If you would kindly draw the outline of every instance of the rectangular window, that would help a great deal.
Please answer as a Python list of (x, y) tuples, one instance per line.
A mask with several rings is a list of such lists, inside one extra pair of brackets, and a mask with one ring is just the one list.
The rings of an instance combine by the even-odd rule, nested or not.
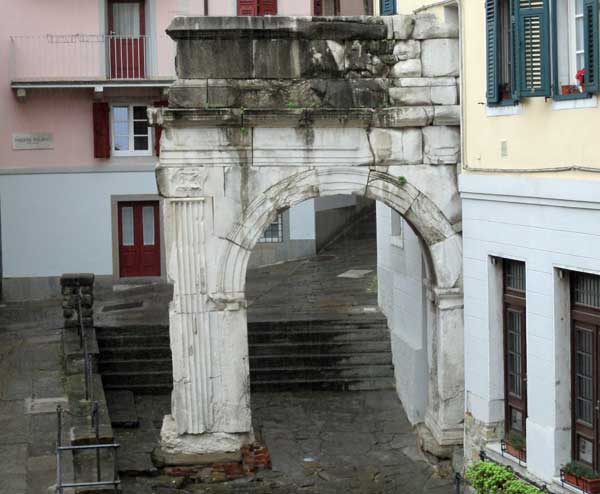
[(278, 214), (276, 221), (272, 223), (268, 226), (263, 234), (263, 236), (259, 239), (259, 243), (279, 243), (283, 242), (283, 221), (282, 214)]
[(505, 431), (506, 437), (509, 441), (517, 435), (521, 436), (524, 442), (526, 433), (527, 404), (526, 367), (526, 282), (525, 263), (506, 259), (503, 262), (503, 293), (504, 343), (505, 403)]
[(402, 216), (394, 210), (391, 210), (391, 235), (390, 244), (400, 248), (404, 248), (404, 241), (403, 229), (404, 229)]
[(587, 464), (595, 469), (599, 469), (599, 433), (597, 425), (600, 401), (598, 366), (600, 319), (600, 277), (583, 273), (571, 273), (571, 301), (572, 335), (571, 339), (572, 393), (572, 418), (573, 422), (572, 453), (574, 460)]
[(486, 28), (487, 100), (490, 105), (513, 103), (525, 97), (548, 97), (552, 95), (557, 99), (587, 96), (598, 91), (598, 0), (485, 0)]
[(380, 15), (394, 15), (397, 13), (396, 6), (396, 0), (380, 0)]
[(129, 156), (136, 155), (147, 156), (152, 154), (151, 129), (148, 124), (146, 111), (147, 107), (143, 105), (112, 105), (112, 154), (116, 156)]

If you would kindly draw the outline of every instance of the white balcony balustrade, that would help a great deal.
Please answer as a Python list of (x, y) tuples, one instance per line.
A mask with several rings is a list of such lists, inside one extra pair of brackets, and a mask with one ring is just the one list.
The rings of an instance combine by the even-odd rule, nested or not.
[(175, 79), (174, 61), (174, 43), (166, 36), (133, 36), (82, 34), (53, 35), (10, 36), (10, 77), (13, 87), (23, 83), (46, 85), (56, 83), (80, 85), (86, 82), (90, 83), (121, 82), (126, 83), (150, 81), (171, 81)]

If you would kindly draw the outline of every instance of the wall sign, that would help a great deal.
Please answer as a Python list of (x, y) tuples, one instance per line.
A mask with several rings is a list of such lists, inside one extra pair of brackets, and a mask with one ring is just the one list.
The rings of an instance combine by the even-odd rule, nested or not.
[(52, 133), (20, 133), (12, 135), (12, 144), (13, 150), (33, 150), (54, 149), (54, 141)]

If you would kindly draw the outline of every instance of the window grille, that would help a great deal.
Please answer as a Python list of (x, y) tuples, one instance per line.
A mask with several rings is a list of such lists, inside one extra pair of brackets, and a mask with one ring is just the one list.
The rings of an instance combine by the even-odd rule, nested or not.
[(263, 234), (263, 236), (259, 239), (259, 243), (279, 243), (283, 242), (283, 221), (282, 214), (278, 214), (276, 221), (272, 223), (268, 226)]

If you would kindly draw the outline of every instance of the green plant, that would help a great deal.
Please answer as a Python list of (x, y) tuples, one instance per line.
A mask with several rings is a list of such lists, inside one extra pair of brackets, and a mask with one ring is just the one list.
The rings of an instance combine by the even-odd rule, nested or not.
[(577, 462), (572, 461), (564, 466), (564, 472), (568, 473), (577, 477), (589, 479), (596, 479), (600, 478), (600, 474), (594, 470), (592, 468)]
[(470, 466), (465, 473), (465, 477), (471, 486), (476, 490), (478, 494), (499, 494), (503, 493), (504, 485), (510, 481), (516, 480), (516, 477), (512, 471), (505, 467), (488, 461), (482, 461)]
[(406, 185), (407, 181), (407, 180), (404, 176), (400, 176), (396, 178), (399, 186), (402, 187)]
[(247, 136), (249, 132), (249, 129), (245, 127), (242, 127), (241, 126), (240, 131), (241, 136)]
[(507, 441), (510, 445), (518, 451), (523, 451), (526, 447), (526, 443), (525, 436), (521, 432), (515, 431), (511, 431), (508, 436)]
[(288, 109), (297, 109), (301, 107), (298, 103), (292, 102), (288, 102), (286, 105)]
[(542, 494), (542, 491), (536, 487), (521, 480), (515, 479), (517, 480), (510, 480), (506, 482), (503, 488), (503, 494)]

